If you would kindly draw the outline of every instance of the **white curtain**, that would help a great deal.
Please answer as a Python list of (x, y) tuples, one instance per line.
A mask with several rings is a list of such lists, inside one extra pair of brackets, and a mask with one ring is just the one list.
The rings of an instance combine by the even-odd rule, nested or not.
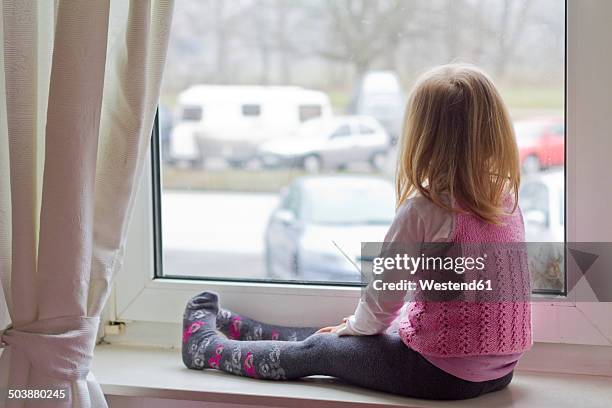
[[(1, 334), (3, 351), (0, 360), (0, 390), (59, 387), (68, 390), (68, 400), (31, 405), (61, 407), (106, 407), (101, 390), (89, 372), (100, 314), (109, 294), (113, 277), (121, 266), (125, 236), (135, 192), (146, 158), (164, 64), (172, 12), (172, 0), (103, 0), (87, 1), (55, 0), (2, 0), (0, 71), (0, 276), (5, 302), (0, 302), (0, 324), (12, 322)], [(0, 401), (9, 406), (30, 406), (26, 401)]]

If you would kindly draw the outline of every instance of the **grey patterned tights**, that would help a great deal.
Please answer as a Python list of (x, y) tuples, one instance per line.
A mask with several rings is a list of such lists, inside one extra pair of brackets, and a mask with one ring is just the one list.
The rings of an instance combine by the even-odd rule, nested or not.
[[(457, 378), (434, 366), (419, 354), (407, 347), (397, 335), (355, 336), (338, 337), (334, 334), (314, 334), (314, 328), (291, 328), (268, 325), (219, 309), (217, 294), (203, 291), (188, 302), (183, 318), (183, 334), (182, 353), (184, 365), (192, 369), (217, 369), (236, 375), (269, 380), (283, 380), (296, 379), (312, 375), (329, 375), (363, 387), (411, 397), (442, 400), (471, 398), (506, 387), (512, 379), (512, 373), (501, 378), (483, 382), (471, 382)], [(217, 330), (229, 337), (221, 336)]]

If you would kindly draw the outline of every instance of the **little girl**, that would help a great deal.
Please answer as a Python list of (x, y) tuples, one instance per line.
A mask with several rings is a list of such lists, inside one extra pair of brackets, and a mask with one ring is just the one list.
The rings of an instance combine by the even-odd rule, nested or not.
[[(190, 300), (184, 313), (183, 360), (187, 367), (195, 369), (214, 368), (238, 375), (264, 379), (295, 379), (312, 375), (329, 375), (368, 388), (412, 397), (432, 399), (465, 399), (502, 389), (510, 383), (516, 363), (532, 343), (528, 269), (525, 257), (488, 263), (486, 273), (494, 273), (501, 288), (512, 295), (512, 301), (465, 302), (415, 301), (407, 303), (406, 311), (399, 319), (399, 331), (386, 331), (404, 306), (404, 293), (390, 295), (367, 286), (354, 314), (337, 326), (319, 329), (279, 327), (254, 321), (219, 308), (217, 295), (206, 291)], [(422, 76), (413, 89), (408, 106), (397, 166), (397, 214), (385, 238), (385, 243), (521, 243), (524, 239), (524, 225), (517, 201), (520, 178), (517, 146), (507, 110), (490, 78), (476, 67), (462, 64), (452, 64), (435, 68)], [(376, 278), (389, 281), (397, 278), (397, 273), (384, 273)]]

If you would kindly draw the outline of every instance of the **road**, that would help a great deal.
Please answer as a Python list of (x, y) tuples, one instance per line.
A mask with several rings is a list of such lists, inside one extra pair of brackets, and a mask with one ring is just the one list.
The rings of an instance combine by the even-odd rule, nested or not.
[(210, 192), (164, 191), (162, 198), (162, 228), (164, 264), (164, 276), (173, 275), (242, 278), (265, 278), (265, 269), (263, 260), (265, 227), (270, 214), (277, 204), (278, 194)]

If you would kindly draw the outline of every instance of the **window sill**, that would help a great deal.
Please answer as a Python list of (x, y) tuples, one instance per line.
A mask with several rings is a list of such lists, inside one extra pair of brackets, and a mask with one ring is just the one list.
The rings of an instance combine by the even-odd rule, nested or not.
[[(252, 406), (285, 407), (303, 406), (332, 407), (447, 407), (449, 402), (429, 401), (405, 398), (366, 390), (340, 383), (332, 378), (320, 377), (291, 382), (267, 382), (232, 376), (212, 371), (201, 372), (186, 369), (182, 364), (179, 351), (166, 349), (109, 345), (103, 345), (96, 348), (92, 371), (107, 396), (139, 397), (220, 403), (243, 404)], [(518, 372), (511, 386), (505, 390), (472, 400), (454, 402), (452, 406), (479, 407), (502, 406), (515, 406), (598, 407), (612, 401), (612, 378), (595, 376)]]

